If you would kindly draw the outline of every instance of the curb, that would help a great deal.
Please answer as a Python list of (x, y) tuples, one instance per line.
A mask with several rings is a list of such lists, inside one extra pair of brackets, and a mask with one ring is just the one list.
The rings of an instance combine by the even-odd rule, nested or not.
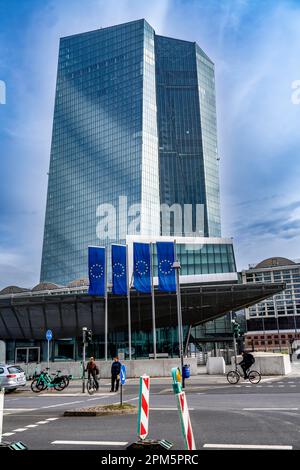
[(137, 414), (138, 411), (137, 406), (136, 408), (121, 410), (104, 410), (106, 409), (94, 411), (86, 410), (68, 410), (64, 412), (63, 416), (66, 417), (93, 417), (111, 415), (133, 415)]

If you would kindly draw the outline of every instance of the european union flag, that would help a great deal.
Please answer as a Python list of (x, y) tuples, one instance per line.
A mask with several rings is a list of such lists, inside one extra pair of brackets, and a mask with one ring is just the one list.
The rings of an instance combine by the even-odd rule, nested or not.
[(89, 247), (88, 250), (89, 274), (89, 288), (88, 292), (90, 295), (105, 296), (105, 285), (106, 279), (105, 270), (106, 263), (105, 261), (106, 257), (105, 248), (103, 247)]
[(156, 242), (157, 248), (158, 270), (158, 274), (159, 282), (158, 289), (161, 291), (176, 292), (176, 279), (175, 268), (174, 270), (173, 265), (175, 258), (175, 252), (174, 254), (175, 247), (174, 242)]
[(134, 265), (133, 269), (134, 277), (134, 286), (137, 291), (144, 293), (151, 293), (151, 277), (150, 244), (144, 243), (133, 243), (134, 251)]
[(127, 295), (128, 291), (127, 278), (127, 250), (126, 246), (120, 245), (112, 245), (112, 293), (119, 295)]

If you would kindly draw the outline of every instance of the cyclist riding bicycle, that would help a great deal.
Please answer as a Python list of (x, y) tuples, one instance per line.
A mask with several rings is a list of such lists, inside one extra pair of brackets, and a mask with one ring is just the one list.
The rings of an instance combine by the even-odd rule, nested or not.
[(87, 366), (86, 370), (88, 371), (88, 380), (92, 376), (96, 385), (96, 389), (98, 390), (99, 388), (99, 384), (97, 378), (98, 373), (99, 375), (99, 369), (95, 361), (94, 357), (91, 357), (88, 363), (87, 362)]
[(252, 354), (245, 351), (243, 351), (242, 354), (242, 361), (237, 365), (240, 365), (243, 370), (244, 374), (244, 379), (247, 379), (248, 377), (248, 371), (255, 362), (255, 360)]

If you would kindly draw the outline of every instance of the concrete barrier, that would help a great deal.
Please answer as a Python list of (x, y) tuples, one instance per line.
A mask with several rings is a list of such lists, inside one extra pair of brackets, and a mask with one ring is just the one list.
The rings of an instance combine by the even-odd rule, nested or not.
[(225, 365), (225, 361), (223, 357), (208, 357), (206, 366), (207, 372), (207, 374), (224, 375), (226, 366)]
[[(152, 359), (130, 360), (121, 361), (126, 367), (126, 374), (127, 378), (137, 378), (145, 373), (153, 377), (171, 377), (171, 369), (174, 367), (180, 367), (180, 358), (169, 358), (167, 359), (158, 359), (154, 360)], [(81, 362), (70, 361), (68, 362), (51, 362), (50, 365), (51, 372), (56, 372), (57, 370), (61, 370), (63, 374), (72, 374), (74, 378), (81, 378), (82, 370)], [(96, 362), (100, 370), (100, 378), (111, 378), (111, 367), (112, 361), (101, 361), (96, 359)], [(197, 358), (185, 358), (184, 363), (189, 364), (190, 366), (191, 375), (197, 375)], [(19, 364), (24, 370), (27, 376), (32, 376), (37, 365), (33, 363), (34, 364)], [(47, 362), (38, 363), (38, 371), (47, 367)]]
[[(251, 352), (255, 359), (255, 362), (251, 368), (251, 369), (256, 370), (263, 375), (270, 375), (268, 376), (277, 375), (288, 375), (291, 371), (291, 366), (290, 359), (289, 355), (285, 354), (277, 353)], [(241, 362), (243, 356), (237, 356), (237, 363)], [(234, 356), (231, 361), (234, 367)]]

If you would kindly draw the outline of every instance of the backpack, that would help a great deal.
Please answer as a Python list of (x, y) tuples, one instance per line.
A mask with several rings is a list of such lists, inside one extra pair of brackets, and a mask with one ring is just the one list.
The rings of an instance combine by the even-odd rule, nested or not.
[(251, 363), (251, 365), (255, 363), (255, 360), (252, 354), (249, 353), (248, 355), (249, 363)]

